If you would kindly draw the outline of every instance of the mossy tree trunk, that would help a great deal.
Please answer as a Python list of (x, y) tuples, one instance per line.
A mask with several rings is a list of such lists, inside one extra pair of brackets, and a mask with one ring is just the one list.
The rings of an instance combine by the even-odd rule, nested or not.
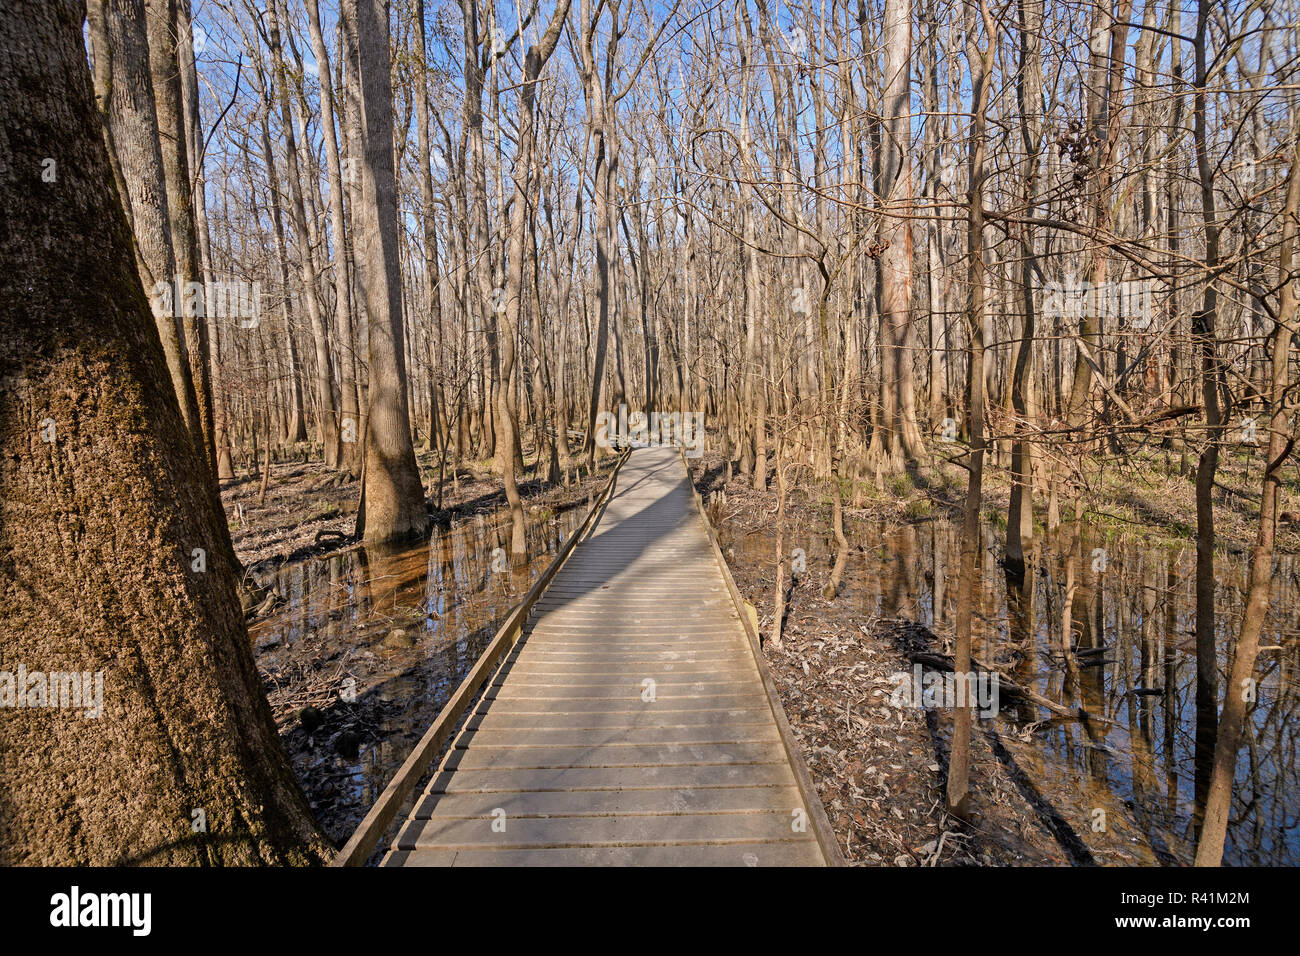
[(207, 464), (182, 418), (156, 326), (136, 270), (130, 232), (112, 177), (94, 104), (82, 33), (85, 6), (76, 0), (10, 0), (0, 21), (0, 227), (0, 600), (0, 672), (103, 672), (103, 710), (97, 719), (70, 708), (34, 707), (0, 709), (0, 864), (236, 864), (317, 862), (329, 853), (283, 753), (255, 667), (230, 565), (220, 544), (225, 524), (207, 489)]

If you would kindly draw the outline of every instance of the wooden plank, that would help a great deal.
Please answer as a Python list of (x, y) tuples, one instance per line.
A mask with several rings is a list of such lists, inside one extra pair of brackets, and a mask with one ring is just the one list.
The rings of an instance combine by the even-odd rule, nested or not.
[[(694, 607), (703, 603), (723, 607), (725, 594), (722, 588), (708, 588), (684, 582), (680, 585), (668, 586), (654, 586), (644, 583), (637, 583), (613, 585), (607, 582), (598, 585), (592, 584), (557, 582), (547, 589), (547, 598), (561, 598), (568, 599), (574, 597), (616, 603), (621, 606), (636, 605), (648, 605), (662, 612), (664, 599), (689, 594)], [(703, 602), (697, 598), (696, 594), (704, 595)]]
[(599, 686), (589, 687), (559, 686), (525, 687), (493, 686), (484, 690), (487, 700), (544, 701), (554, 703), (558, 709), (567, 709), (586, 701), (620, 702), (641, 707), (652, 707), (669, 704), (673, 706), (699, 706), (711, 702), (713, 706), (730, 706), (753, 696), (752, 682), (739, 682), (723, 688), (695, 689), (687, 687), (657, 687), (654, 701), (641, 699), (642, 689), (639, 684), (632, 688), (618, 689)]
[[(624, 698), (573, 698), (561, 701), (547, 698), (515, 698), (490, 696), (491, 714), (510, 713), (519, 714), (574, 713), (645, 712), (649, 705), (639, 699), (634, 701)], [(745, 693), (723, 697), (691, 698), (685, 697), (673, 700), (658, 699), (654, 708), (655, 713), (716, 712), (739, 708), (766, 707), (766, 698), (756, 690), (749, 690)]]
[(742, 645), (719, 626), (697, 631), (665, 631), (657, 633), (643, 632), (635, 638), (625, 632), (602, 629), (598, 624), (584, 625), (548, 626), (543, 630), (536, 630), (530, 636), (530, 644), (544, 644), (549, 647), (568, 645), (592, 649), (634, 651), (645, 649), (678, 650), (696, 648), (735, 648)]
[(667, 725), (633, 727), (506, 729), (492, 727), (468, 729), (457, 738), (456, 746), (462, 748), (473, 746), (512, 747), (582, 747), (643, 745), (732, 744), (779, 740), (779, 733), (769, 724), (715, 724), (698, 727), (683, 727)]
[(384, 865), (407, 866), (532, 866), (589, 866), (718, 867), (744, 866), (773, 867), (816, 866), (823, 864), (820, 850), (813, 841), (776, 843), (737, 843), (722, 845), (693, 845), (554, 848), (468, 851), (440, 850), (396, 851)]
[(629, 651), (660, 644), (667, 649), (679, 648), (683, 645), (699, 649), (719, 647), (734, 648), (744, 646), (719, 625), (700, 629), (682, 629), (653, 632), (648, 630), (638, 631), (602, 627), (598, 624), (557, 624), (549, 622), (543, 627), (530, 632), (531, 644), (544, 643), (548, 646), (565, 644), (588, 645), (595, 644), (603, 650)]
[(789, 766), (783, 760), (764, 764), (654, 766), (627, 768), (535, 768), (527, 770), (462, 770), (439, 772), (431, 782), (427, 792), (515, 792), (525, 790), (559, 790), (567, 792), (597, 789), (626, 790), (650, 788), (677, 787), (703, 788), (772, 785), (789, 785), (793, 779)]
[(584, 568), (567, 569), (556, 577), (555, 585), (562, 584), (568, 587), (594, 587), (604, 590), (606, 585), (621, 586), (630, 584), (649, 590), (669, 591), (682, 586), (693, 586), (699, 582), (695, 574), (704, 569), (703, 563), (688, 567), (678, 564), (678, 570), (670, 573), (656, 567), (651, 575), (647, 569), (640, 569), (634, 561), (629, 563), (617, 569), (605, 564), (592, 564)]
[(504, 818), (488, 816), (476, 819), (436, 818), (409, 820), (393, 843), (396, 850), (412, 850), (426, 847), (452, 849), (576, 846), (617, 846), (629, 844), (713, 844), (767, 840), (816, 842), (811, 834), (793, 832), (794, 812), (785, 811), (706, 814), (588, 816), (538, 818), (534, 817)]
[[(670, 596), (647, 596), (643, 598), (633, 594), (605, 593), (587, 591), (568, 594), (548, 590), (537, 605), (539, 612), (569, 610), (574, 612), (594, 609), (604, 611), (626, 609), (630, 618), (649, 617), (659, 623), (672, 624), (663, 618), (666, 597), (681, 598), (683, 592), (677, 591)], [(712, 596), (697, 600), (691, 597), (689, 607), (673, 608), (672, 620), (706, 617), (713, 613), (727, 614), (733, 610), (726, 596)]]
[(674, 633), (720, 626), (737, 620), (727, 608), (715, 607), (675, 613), (670, 621), (663, 618), (664, 601), (653, 605), (629, 606), (618, 603), (577, 605), (573, 603), (559, 603), (547, 601), (539, 604), (537, 612), (547, 614), (549, 622), (555, 625), (565, 624), (615, 626), (617, 630), (626, 632), (635, 628), (654, 633)]
[(733, 647), (698, 649), (649, 648), (624, 652), (611, 652), (600, 649), (586, 649), (569, 644), (540, 644), (529, 649), (528, 656), (516, 659), (515, 664), (527, 663), (561, 667), (620, 667), (630, 665), (658, 666), (663, 665), (718, 667), (740, 664), (752, 667), (752, 660)]
[(788, 813), (802, 805), (798, 788), (792, 784), (784, 786), (764, 786), (695, 789), (691, 788), (668, 788), (633, 790), (531, 791), (512, 793), (448, 793), (424, 795), (411, 816), (416, 819), (460, 817), (474, 819), (489, 817), (498, 809), (504, 810), (507, 817), (701, 813), (756, 811)]
[[(660, 574), (657, 567), (638, 571), (629, 565), (628, 573), (617, 580), (612, 580), (608, 574), (584, 580), (574, 576), (559, 576), (547, 593), (571, 593), (605, 595), (616, 593), (630, 598), (645, 595), (682, 593), (684, 588), (688, 588), (693, 600), (696, 593), (708, 596), (725, 596), (725, 589), (719, 585), (712, 585), (684, 573), (675, 578)], [(697, 569), (702, 572), (706, 569), (702, 566)]]
[(737, 661), (752, 664), (751, 658), (739, 643), (728, 638), (714, 639), (702, 637), (683, 646), (676, 642), (659, 642), (649, 645), (625, 645), (608, 642), (603, 646), (588, 646), (583, 642), (568, 641), (562, 634), (539, 633), (534, 639), (516, 647), (509, 658), (513, 662), (542, 662), (557, 665), (595, 665), (627, 663), (635, 664), (721, 666)]
[[(499, 680), (494, 679), (493, 685), (507, 692), (513, 690), (523, 696), (530, 696), (541, 688), (556, 688), (559, 697), (588, 696), (631, 696), (641, 699), (648, 686), (643, 681), (652, 681), (657, 697), (686, 694), (734, 693), (751, 685), (753, 675), (745, 673), (734, 676), (716, 674), (652, 677), (645, 675), (610, 677), (598, 675), (530, 673), (513, 671)], [(656, 701), (646, 700), (650, 705)]]
[(492, 712), (471, 717), (466, 728), (480, 730), (592, 728), (597, 729), (608, 727), (702, 727), (734, 724), (765, 725), (770, 715), (761, 708), (690, 711), (674, 711), (644, 709), (637, 711), (594, 713), (563, 713), (511, 714)]
[[(579, 632), (573, 636), (584, 637), (601, 636), (606, 644), (642, 641), (685, 641), (697, 638), (730, 641), (734, 643), (741, 643), (733, 633), (740, 620), (717, 612), (707, 615), (685, 617), (674, 623), (644, 623), (643, 619), (616, 608), (609, 608), (602, 612), (586, 611), (554, 611), (554, 616), (532, 623), (529, 634), (552, 634), (558, 637), (564, 636), (565, 632)], [(610, 620), (621, 613), (628, 615), (614, 623)]]
[(736, 744), (674, 744), (584, 747), (472, 748), (463, 750), (453, 749), (444, 762), (447, 769), (547, 769), (589, 767), (617, 767), (699, 765), (723, 765), (782, 761), (784, 754), (779, 742)]
[(731, 679), (749, 679), (755, 675), (752, 662), (739, 659), (732, 661), (687, 662), (675, 661), (646, 662), (642, 661), (622, 662), (559, 662), (528, 656), (509, 663), (510, 676), (553, 677), (562, 676), (582, 680), (624, 680), (631, 678), (652, 677), (656, 679), (672, 676), (680, 679), (703, 676), (725, 677)]
[(750, 657), (739, 650), (730, 641), (726, 646), (692, 647), (684, 649), (621, 649), (576, 647), (559, 642), (539, 641), (528, 648), (530, 659), (560, 664), (605, 663), (697, 663), (704, 664), (737, 661), (750, 662)]

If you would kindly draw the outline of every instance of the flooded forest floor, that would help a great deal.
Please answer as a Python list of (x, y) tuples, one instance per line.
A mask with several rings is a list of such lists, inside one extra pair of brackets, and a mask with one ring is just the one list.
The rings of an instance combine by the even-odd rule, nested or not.
[[(802, 549), (807, 564), (789, 592), (782, 649), (764, 643), (765, 656), (847, 861), (870, 865), (1176, 865), (1190, 862), (1195, 732), (1194, 481), (1175, 456), (1130, 456), (1117, 476), (1100, 470), (1084, 483), (1083, 521), (1046, 534), (1044, 502), (1035, 500), (1036, 543), (1019, 591), (1001, 569), (1008, 489), (1000, 468), (986, 472), (981, 575), (975, 602), (975, 658), (1042, 696), (1097, 716), (1095, 720), (1063, 719), (1022, 699), (1004, 700), (998, 713), (973, 723), (971, 822), (950, 820), (943, 810), (951, 711), (896, 704), (899, 676), (913, 673), (912, 652), (950, 652), (964, 472), (938, 455), (917, 474), (844, 489), (848, 562), (839, 593), (830, 601), (822, 595), (835, 555), (829, 485), (802, 474), (793, 478), (785, 518), (785, 556)], [(566, 461), (567, 480), (551, 487), (524, 475), (529, 561), (513, 567), (503, 560), (510, 533), (502, 484), (486, 461), (464, 463), (454, 483), (449, 473), (432, 538), (389, 553), (364, 548), (353, 534), (359, 483), (302, 458), (273, 465), (264, 503), (258, 472), (223, 483), (222, 494), (237, 555), (246, 567), (245, 605), (255, 656), (283, 742), (317, 819), (336, 844), (346, 840), (513, 608), (579, 522), (609, 477), (610, 458), (590, 474)], [(1225, 863), (1293, 865), (1300, 861), (1300, 773), (1296, 766), (1300, 673), (1299, 479), (1292, 468), (1281, 501), (1273, 609), (1261, 643), (1259, 694), (1239, 768)], [(776, 488), (759, 493), (716, 452), (691, 461), (692, 474), (741, 593), (757, 610), (761, 634), (770, 633), (775, 570)], [(1220, 700), (1231, 660), (1258, 500), (1259, 457), (1225, 453), (1216, 502)], [(439, 461), (428, 452), (418, 455), (426, 491), (436, 491)], [(1061, 516), (1074, 516), (1074, 500), (1061, 502)]]
[[(807, 566), (788, 593), (783, 648), (764, 642), (764, 654), (847, 861), (872, 865), (1177, 865), (1190, 863), (1194, 848), (1191, 824), (1194, 718), (1194, 478), (1177, 474), (1178, 460), (1128, 464), (1129, 479), (1100, 481), (1083, 491), (1084, 518), (1075, 541), (1072, 522), (1052, 536), (1041, 527), (1045, 503), (1035, 501), (1037, 539), (1023, 592), (1015, 590), (1002, 567), (1008, 487), (986, 471), (981, 577), (976, 598), (974, 656), (1047, 698), (1100, 715), (1096, 722), (1064, 720), (1024, 700), (1003, 700), (1000, 715), (972, 724), (971, 822), (956, 821), (943, 810), (952, 711), (895, 704), (894, 689), (916, 667), (908, 651), (950, 654), (965, 471), (938, 464), (870, 487), (845, 487), (846, 573), (834, 600), (822, 596), (835, 559), (829, 483), (798, 477), (786, 503), (784, 549), (787, 563), (800, 548)], [(1281, 504), (1278, 580), (1252, 737), (1240, 763), (1227, 863), (1297, 863), (1297, 675), (1300, 665), (1293, 556), (1300, 548), (1293, 512), (1300, 503), (1300, 484), (1291, 473)], [(776, 566), (776, 481), (762, 493), (715, 452), (692, 462), (692, 473), (739, 589), (758, 613), (760, 634), (771, 634)], [(1216, 504), (1221, 701), (1255, 528), (1259, 459), (1225, 457)], [(1074, 597), (1069, 639), (1062, 637), (1067, 588)]]
[(435, 524), (433, 537), (390, 552), (364, 548), (354, 533), (360, 482), (346, 473), (325, 468), (318, 458), (273, 463), (264, 502), (260, 501), (260, 471), (222, 483), (222, 496), (237, 556), (246, 567), (243, 599), (256, 661), (281, 738), (318, 821), (337, 846), (347, 839), (493, 636), (498, 625), (525, 593), (608, 480), (610, 462), (598, 463), (592, 476), (576, 461), (564, 463), (567, 479), (550, 486), (525, 473), (519, 485), (528, 517), (529, 563), (513, 567), (504, 559), (510, 531), (503, 486), (486, 461), (463, 463), (454, 483), (449, 463), (441, 510), (434, 509), (439, 460), (428, 452), (417, 455)]

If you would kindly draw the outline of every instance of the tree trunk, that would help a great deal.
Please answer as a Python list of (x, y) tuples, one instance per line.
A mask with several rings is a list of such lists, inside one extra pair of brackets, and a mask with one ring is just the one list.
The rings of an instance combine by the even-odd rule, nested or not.
[(201, 435), (200, 417), (185, 340), (176, 311), (176, 291), (172, 285), (175, 271), (166, 180), (163, 170), (145, 24), (143, 0), (91, 0), (86, 9), (94, 61), (95, 89), (114, 179), (134, 236), (135, 259), (140, 279), (154, 306), (155, 319), (182, 415), (193, 436)]
[[(0, 24), (0, 163), (14, 174), (0, 178), (0, 203), (7, 212), (0, 235), (0, 378), (6, 412), (0, 422), (0, 480), (6, 512), (20, 508), (23, 520), (0, 523), (3, 646), (0, 671), (102, 673), (102, 714), (46, 709), (6, 710), (0, 777), (7, 781), (0, 858), (7, 865), (319, 863), (330, 851), (301, 794), (279, 740), (252, 656), (231, 566), (222, 557), (223, 515), (213, 507), (202, 451), (189, 440), (161, 343), (133, 262), (129, 227), (117, 198), (92, 100), (81, 31), (84, 8), (75, 0), (10, 0)], [(57, 180), (44, 184), (40, 177), (43, 157), (56, 158)], [(68, 528), (76, 527), (76, 547), (68, 547)]]
[[(993, 65), (996, 29), (984, 0), (979, 0), (978, 12), (985, 29), (984, 50), (980, 48), (975, 9), (969, 6), (966, 13), (966, 41), (972, 88), (972, 116), (969, 147), (968, 242), (970, 265), (970, 287), (966, 319), (969, 347), (967, 402), (970, 425), (970, 450), (967, 464), (969, 476), (963, 515), (955, 629), (954, 670), (959, 678), (971, 672), (971, 651), (974, 592), (980, 571), (980, 516), (985, 445), (984, 426), (985, 387), (984, 362), (984, 221), (983, 210), (988, 84)], [(972, 705), (967, 701), (955, 709), (946, 798), (948, 812), (962, 819), (968, 815), (968, 802)]]
[[(1252, 553), (1245, 607), (1217, 734), (1205, 808), (1195, 860), (1196, 866), (1216, 866), (1221, 863), (1231, 808), (1231, 797), (1237, 757), (1254, 694), (1254, 674), (1262, 628), (1269, 609), (1278, 499), (1285, 464), (1295, 446), (1284, 403), (1289, 381), (1289, 364), (1296, 320), (1300, 317), (1294, 280), (1282, 282), (1277, 317), (1271, 341), (1272, 372), (1269, 399), (1271, 411), (1266, 469), (1264, 473), (1256, 543)], [(1300, 140), (1294, 149), (1282, 222), (1282, 235), (1279, 253), (1279, 276), (1293, 276), (1300, 237)]]
[(303, 296), (312, 333), (316, 364), (318, 436), (322, 444), (325, 464), (332, 468), (339, 463), (340, 437), (334, 399), (328, 331), (322, 315), (299, 168), (299, 159), (278, 22), (274, 2), (267, 6), (267, 29), (274, 73), (273, 86), (278, 96), (281, 120), (281, 134), (284, 139), (289, 189), (289, 207), (293, 222)]
[(1205, 236), (1205, 267), (1207, 276), (1201, 306), (1191, 317), (1192, 332), (1201, 360), (1201, 389), (1206, 421), (1205, 445), (1197, 464), (1195, 495), (1197, 521), (1195, 590), (1197, 674), (1196, 691), (1197, 726), (1195, 748), (1196, 760), (1194, 821), (1199, 834), (1208, 796), (1211, 768), (1216, 750), (1218, 695), (1217, 650), (1216, 646), (1214, 489), (1224, 417), (1219, 399), (1222, 374), (1216, 334), (1217, 290), (1212, 274), (1218, 265), (1219, 230), (1214, 195), (1214, 173), (1208, 153), (1206, 103), (1209, 4), (1201, 0), (1194, 43), (1193, 133)]
[(438, 410), (441, 402), (442, 309), (438, 257), (438, 249), (429, 148), (429, 109), (428, 86), (423, 66), (427, 62), (424, 16), (424, 0), (416, 0), (415, 50), (419, 66), (416, 73), (416, 88), (413, 93), (417, 123), (418, 162), (421, 200), (422, 250), (424, 261), (425, 296), (429, 317), (430, 362), (428, 395), (430, 408), (428, 418), (430, 451), (438, 444), (440, 431)]
[(539, 42), (529, 47), (524, 57), (524, 73), (517, 119), (517, 145), (513, 178), (514, 196), (509, 227), (504, 310), (500, 316), (501, 372), (502, 385), (499, 391), (498, 420), (506, 451), (500, 457), (512, 522), (511, 553), (518, 556), (526, 553), (525, 518), (518, 488), (513, 450), (517, 441), (518, 422), (514, 388), (512, 384), (516, 361), (516, 342), (522, 318), (522, 293), (529, 201), (533, 171), (535, 94), (537, 81), (545, 64), (555, 49), (569, 5), (569, 0), (561, 0), (555, 10), (547, 30)]
[[(1010, 387), (1010, 400), (1015, 417), (1014, 428), (1016, 434), (1011, 451), (1011, 483), (1006, 540), (1007, 567), (1016, 579), (1023, 579), (1025, 571), (1025, 549), (1033, 539), (1032, 482), (1032, 444), (1024, 438), (1030, 430), (1028, 392), (1032, 382), (1032, 359), (1035, 346), (1035, 311), (1034, 282), (1036, 262), (1031, 226), (1023, 224), (1020, 238), (1022, 308), (1024, 316)], [(1021, 138), (1025, 153), (1024, 196), (1028, 218), (1033, 218), (1036, 203), (1038, 163), (1042, 143), (1041, 102), (1041, 64), (1040, 59), (1043, 0), (1019, 0), (1020, 68), (1017, 74), (1017, 93)]]
[(324, 142), (329, 189), (330, 227), (334, 258), (335, 309), (339, 355), (340, 402), (339, 463), (342, 468), (357, 474), (360, 467), (360, 416), (353, 352), (355, 340), (349, 292), (343, 197), (344, 189), (340, 155), (335, 127), (334, 93), (328, 52), (322, 33), (318, 0), (307, 0), (308, 23), (314, 57), (317, 63), (320, 92), (321, 125)]
[(386, 0), (345, 0), (344, 6), (355, 25), (359, 56), (360, 99), (364, 161), (361, 165), (362, 207), (357, 213), (359, 238), (358, 269), (369, 319), (369, 406), (365, 442), (364, 519), (363, 536), (366, 543), (379, 544), (425, 533), (430, 523), (411, 438), (406, 382), (396, 187), (393, 150), (393, 121), (388, 12)]
[(214, 482), (217, 471), (207, 324), (202, 293), (195, 298), (181, 293), (192, 283), (201, 283), (202, 279), (192, 201), (191, 168), (188, 154), (178, 55), (178, 25), (177, 0), (144, 0), (151, 73), (175, 267), (173, 293), (178, 303), (184, 303), (180, 311), (191, 375), (199, 414), (198, 429), (194, 432), (196, 445), (202, 452)]
[[(596, 446), (594, 439), (596, 418), (599, 410), (609, 335), (612, 291), (610, 247), (613, 236), (610, 226), (611, 184), (610, 102), (606, 85), (610, 74), (598, 70), (594, 48), (602, 6), (591, 11), (589, 0), (581, 0), (579, 22), (581, 36), (578, 48), (583, 86), (588, 108), (588, 130), (594, 145), (594, 212), (593, 223), (596, 260), (596, 295), (598, 306), (598, 323), (593, 367), (586, 420), (586, 435), (583, 450), (587, 456), (589, 469), (594, 463)], [(614, 27), (609, 37), (605, 56), (611, 61), (615, 60), (618, 40), (619, 3), (611, 4)]]
[(914, 193), (910, 147), (911, 7), (907, 0), (886, 0), (884, 13), (885, 81), (880, 193), (886, 209), (881, 235), (883, 250), (878, 258), (881, 277), (881, 319), (880, 428), (874, 430), (869, 455), (880, 472), (893, 473), (902, 471), (906, 462), (914, 462), (926, 456), (917, 423), (912, 357), (913, 340), (911, 308), (912, 266), (911, 213)]

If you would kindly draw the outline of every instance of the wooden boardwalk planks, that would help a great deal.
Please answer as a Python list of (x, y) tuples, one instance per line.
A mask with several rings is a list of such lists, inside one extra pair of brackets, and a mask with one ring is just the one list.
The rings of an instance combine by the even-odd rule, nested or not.
[(806, 776), (802, 787), (755, 654), (676, 449), (636, 449), (624, 464), (603, 513), (539, 597), (519, 641), (507, 655), (383, 860), (383, 865), (821, 865), (829, 862), (809, 817), (823, 811), (805, 806)]

